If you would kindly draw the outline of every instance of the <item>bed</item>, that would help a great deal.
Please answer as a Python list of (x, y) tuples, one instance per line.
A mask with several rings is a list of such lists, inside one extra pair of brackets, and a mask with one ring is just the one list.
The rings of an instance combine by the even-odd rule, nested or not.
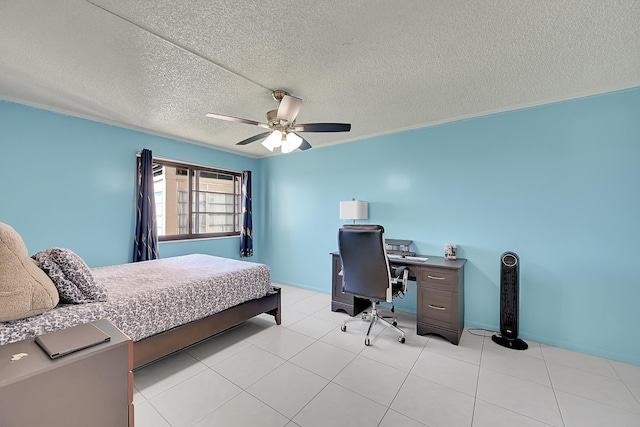
[[(23, 340), (44, 333), (100, 319), (107, 319), (131, 338), (134, 343), (133, 367), (137, 368), (228, 329), (262, 313), (273, 315), (277, 325), (281, 324), (281, 298), (280, 289), (271, 285), (269, 268), (262, 264), (199, 254), (195, 254), (156, 260), (89, 269), (96, 282), (107, 291), (101, 301), (78, 304), (56, 303), (54, 307), (39, 314), (0, 323), (0, 345)], [(11, 251), (0, 260), (0, 271), (7, 271), (6, 263), (16, 251)], [(22, 258), (22, 264), (30, 270), (31, 265)], [(37, 271), (30, 271), (32, 275), (42, 279)]]

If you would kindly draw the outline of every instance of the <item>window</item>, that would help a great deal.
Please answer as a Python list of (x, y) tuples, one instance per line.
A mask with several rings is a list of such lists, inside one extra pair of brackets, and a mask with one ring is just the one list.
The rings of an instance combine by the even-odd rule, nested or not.
[(199, 166), (155, 159), (153, 166), (157, 229), (159, 241), (163, 241), (239, 235), (241, 226), (241, 173), (221, 170)]

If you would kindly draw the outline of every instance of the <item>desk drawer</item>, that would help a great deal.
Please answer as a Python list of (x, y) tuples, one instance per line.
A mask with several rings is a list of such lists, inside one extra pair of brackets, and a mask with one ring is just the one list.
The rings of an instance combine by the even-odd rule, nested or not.
[(435, 289), (423, 286), (419, 286), (418, 291), (419, 315), (417, 321), (426, 323), (438, 326), (444, 328), (453, 329), (457, 328), (458, 307), (457, 300), (458, 302), (457, 293)]
[(420, 282), (428, 286), (456, 292), (458, 291), (458, 284), (457, 271), (448, 269), (421, 268), (419, 275)]

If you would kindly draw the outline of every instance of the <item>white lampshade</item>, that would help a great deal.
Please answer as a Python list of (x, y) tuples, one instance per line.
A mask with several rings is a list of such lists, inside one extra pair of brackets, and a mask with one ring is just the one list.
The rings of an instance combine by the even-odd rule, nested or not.
[(349, 219), (353, 220), (360, 219), (368, 219), (368, 202), (364, 201), (352, 200), (350, 201), (340, 201), (340, 219)]
[(266, 148), (272, 151), (276, 148), (281, 146), (282, 142), (282, 134), (279, 130), (274, 130), (261, 144)]
[(289, 153), (293, 151), (299, 147), (302, 143), (302, 138), (294, 133), (287, 133), (286, 138), (283, 142), (282, 140), (281, 151), (283, 153)]

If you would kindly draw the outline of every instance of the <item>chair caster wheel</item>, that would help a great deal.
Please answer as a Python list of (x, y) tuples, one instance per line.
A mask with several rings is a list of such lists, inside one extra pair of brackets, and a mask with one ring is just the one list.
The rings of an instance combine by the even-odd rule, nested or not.
[(393, 313), (395, 312), (395, 308), (393, 306), (391, 309), (392, 314)]
[(399, 340), (399, 342), (404, 344), (405, 342), (405, 337), (400, 337)]
[(370, 346), (370, 342), (369, 338), (365, 338), (365, 344), (366, 346)]
[(395, 327), (396, 325), (397, 327), (397, 321), (393, 321), (392, 325)]
[(342, 332), (345, 332), (347, 328), (346, 329), (346, 325), (341, 325), (340, 328)]

